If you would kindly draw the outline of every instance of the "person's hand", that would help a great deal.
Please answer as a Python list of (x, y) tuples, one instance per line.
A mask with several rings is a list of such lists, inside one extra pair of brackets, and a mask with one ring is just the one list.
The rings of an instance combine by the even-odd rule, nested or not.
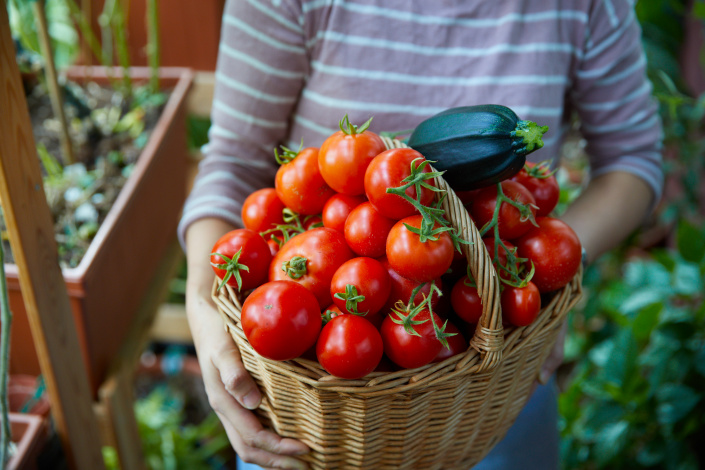
[(562, 363), (564, 358), (564, 347), (567, 330), (567, 322), (564, 323), (558, 335), (556, 341), (548, 357), (544, 363), (539, 373), (538, 382), (543, 385), (547, 384), (551, 377)]
[(230, 335), (224, 330), (222, 318), (210, 300), (202, 297), (196, 299), (190, 298), (187, 302), (192, 333), (202, 371), (204, 383), (209, 402), (221, 421), (233, 447), (243, 461), (256, 464), (266, 468), (307, 469), (307, 464), (294, 456), (306, 454), (309, 448), (299, 440), (285, 438), (265, 429), (252, 411), (260, 404), (261, 394), (255, 382), (243, 366), (238, 349)]

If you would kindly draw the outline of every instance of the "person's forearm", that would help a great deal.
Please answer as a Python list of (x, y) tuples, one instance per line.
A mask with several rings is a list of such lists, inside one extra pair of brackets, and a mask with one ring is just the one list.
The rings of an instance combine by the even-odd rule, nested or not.
[(615, 247), (644, 222), (648, 210), (652, 202), (653, 193), (649, 186), (640, 178), (627, 172), (611, 172), (593, 179), (561, 218), (573, 228), (586, 251), (588, 261), (593, 261), (602, 254)]
[(231, 225), (219, 219), (208, 218), (195, 221), (188, 229), (186, 234), (187, 276), (186, 294), (187, 302), (187, 311), (190, 326), (194, 334), (194, 341), (201, 337), (198, 331), (201, 323), (192, 317), (202, 310), (198, 306), (205, 302), (211, 303), (209, 296), (214, 279), (214, 272), (210, 264), (210, 257), (211, 251), (217, 240), (224, 234), (235, 228)]

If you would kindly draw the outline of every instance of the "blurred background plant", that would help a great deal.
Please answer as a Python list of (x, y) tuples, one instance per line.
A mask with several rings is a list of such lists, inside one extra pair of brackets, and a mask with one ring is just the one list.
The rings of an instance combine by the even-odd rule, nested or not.
[[(648, 74), (652, 82), (664, 128), (664, 169), (667, 177), (664, 196), (646, 227), (631, 237), (619, 248), (604, 256), (587, 269), (584, 280), (585, 299), (569, 316), (570, 329), (566, 344), (566, 364), (561, 370), (560, 423), (562, 434), (562, 464), (565, 469), (705, 469), (705, 332), (705, 200), (702, 182), (705, 162), (705, 136), (703, 124), (705, 113), (705, 94), (684, 75), (684, 70), (704, 71), (702, 29), (705, 22), (705, 1), (654, 0), (637, 2), (636, 11), (642, 27)], [(695, 53), (684, 56), (684, 47), (694, 31), (698, 41)], [(579, 191), (574, 186), (567, 189), (562, 198), (567, 201)], [(577, 157), (570, 164), (573, 168), (584, 169), (584, 161)], [(567, 153), (579, 154), (579, 141)]]

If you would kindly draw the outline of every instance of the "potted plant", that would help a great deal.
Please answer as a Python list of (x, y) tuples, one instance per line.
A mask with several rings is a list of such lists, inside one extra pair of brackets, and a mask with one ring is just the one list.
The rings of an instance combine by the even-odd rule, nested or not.
[[(123, 101), (105, 111), (88, 108), (89, 117), (103, 124), (113, 122), (113, 129), (124, 134), (134, 133), (130, 146), (139, 150), (136, 162), (132, 165), (122, 187), (99, 224), (88, 225), (84, 232), (90, 239), (84, 254), (75, 266), (62, 267), (63, 275), (69, 293), (90, 382), (96, 392), (114, 356), (123, 342), (158, 266), (168, 247), (173, 245), (178, 218), (185, 198), (185, 168), (187, 156), (185, 121), (185, 99), (192, 82), (191, 69), (159, 67), (153, 60), (149, 68), (133, 68), (123, 61), (119, 70), (109, 67), (70, 67), (63, 72), (68, 83), (115, 90), (117, 96), (139, 99), (139, 86), (149, 87), (150, 93), (143, 93), (148, 100), (166, 91), (168, 95), (151, 129), (141, 119), (141, 111)], [(11, 369), (12, 373), (39, 374), (39, 368), (20, 291), (16, 264), (5, 264), (11, 308), (13, 312)], [(57, 174), (55, 164), (59, 159), (43, 152), (40, 146), (38, 152), (49, 179)], [(103, 162), (119, 157), (119, 150), (110, 147), (102, 153)], [(72, 88), (64, 85), (67, 101), (76, 100), (76, 96), (68, 93)], [(85, 225), (76, 223), (74, 227), (79, 234)], [(87, 172), (79, 171), (78, 180), (83, 181)], [(124, 40), (117, 42), (119, 51), (125, 48)], [(85, 23), (85, 18), (75, 17), (77, 24)], [(65, 200), (67, 189), (59, 193)], [(64, 163), (61, 173), (71, 166)], [(45, 188), (52, 184), (45, 179)], [(68, 129), (76, 123), (75, 116)]]

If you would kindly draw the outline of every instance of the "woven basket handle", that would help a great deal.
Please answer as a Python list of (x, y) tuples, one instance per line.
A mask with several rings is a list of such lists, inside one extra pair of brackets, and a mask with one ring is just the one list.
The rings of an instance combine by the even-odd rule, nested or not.
[[(479, 296), (482, 302), (482, 313), (481, 317), (464, 358), (459, 361), (456, 367), (463, 368), (473, 356), (472, 349), (477, 350), (481, 356), (478, 372), (486, 372), (500, 364), (503, 345), (504, 335), (501, 315), (498, 278), (489, 254), (478, 230), (461, 201), (441, 176), (434, 179), (436, 187), (445, 191), (447, 197), (442, 201), (442, 206), (452, 227), (457, 230), (461, 238), (472, 243), (460, 245), (462, 250), (468, 261), (469, 267), (476, 281)], [(383, 141), (388, 149), (409, 147), (400, 141), (382, 136)]]

